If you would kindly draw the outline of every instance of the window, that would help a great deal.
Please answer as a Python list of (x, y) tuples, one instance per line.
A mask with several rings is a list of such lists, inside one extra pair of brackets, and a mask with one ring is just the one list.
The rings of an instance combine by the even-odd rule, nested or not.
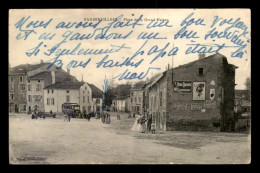
[(19, 111), (26, 111), (26, 105), (22, 104), (20, 105), (19, 106)]
[(40, 83), (40, 80), (38, 80), (38, 83)]
[(133, 102), (133, 98), (131, 96), (131, 102)]
[(37, 84), (36, 88), (36, 92), (41, 91), (42, 85), (41, 84)]
[(99, 113), (100, 109), (100, 106), (97, 106), (96, 108), (96, 112), (97, 110)]
[(66, 97), (66, 102), (70, 102), (70, 96), (68, 94)]
[(96, 99), (96, 103), (100, 103), (100, 99)]
[(28, 101), (31, 102), (31, 95), (28, 95)]
[(141, 97), (139, 97), (139, 103), (141, 103)]
[(42, 96), (40, 95), (35, 95), (33, 96), (34, 100), (34, 101), (39, 102), (41, 102)]
[(199, 68), (199, 74), (200, 76), (204, 75), (204, 69), (203, 68)]
[(31, 91), (31, 86), (32, 85), (28, 84), (28, 91)]
[(52, 103), (50, 104), (54, 105), (54, 98), (52, 98)]
[(49, 90), (46, 91), (49, 93)]
[(10, 94), (10, 100), (14, 100), (14, 94)]
[(50, 105), (50, 98), (47, 98), (47, 105)]
[(25, 84), (20, 84), (19, 87), (21, 88), (18, 88), (22, 91), (26, 90), (25, 89)]
[(52, 90), (52, 93), (54, 93), (54, 90)]
[(83, 96), (83, 103), (85, 103), (85, 96)]
[(10, 90), (13, 91), (14, 89), (14, 84), (11, 84), (10, 86)]
[(135, 102), (137, 102), (137, 98), (135, 96)]
[(26, 98), (25, 94), (19, 94), (20, 101), (21, 100), (23, 100), (21, 101), (26, 100)]
[(20, 78), (20, 80), (18, 81), (23, 82), (24, 78), (23, 80), (23, 76), (20, 76), (19, 80)]
[(67, 90), (66, 93), (69, 93), (69, 90)]

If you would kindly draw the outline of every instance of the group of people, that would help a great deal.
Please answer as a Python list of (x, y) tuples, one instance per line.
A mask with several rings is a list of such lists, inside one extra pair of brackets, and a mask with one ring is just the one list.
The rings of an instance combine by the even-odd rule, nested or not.
[(101, 119), (102, 123), (106, 124), (110, 124), (111, 120), (110, 119), (110, 115), (107, 113), (102, 112), (100, 116), (101, 116)]
[(143, 115), (137, 114), (137, 116), (134, 124), (132, 128), (130, 129), (136, 131), (143, 133), (150, 131), (153, 133), (155, 133), (155, 123), (152, 118), (152, 115), (147, 116)]

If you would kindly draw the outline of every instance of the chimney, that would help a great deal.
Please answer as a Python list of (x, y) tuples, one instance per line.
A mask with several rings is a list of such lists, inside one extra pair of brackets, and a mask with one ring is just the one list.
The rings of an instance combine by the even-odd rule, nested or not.
[(70, 69), (67, 68), (67, 73), (70, 74)]
[(51, 71), (52, 83), (53, 84), (55, 84), (55, 71)]
[(82, 76), (81, 82), (83, 82), (83, 73)]
[(43, 62), (42, 58), (40, 61), (41, 65)]
[(204, 59), (206, 56), (207, 55), (203, 53), (199, 53), (199, 60)]

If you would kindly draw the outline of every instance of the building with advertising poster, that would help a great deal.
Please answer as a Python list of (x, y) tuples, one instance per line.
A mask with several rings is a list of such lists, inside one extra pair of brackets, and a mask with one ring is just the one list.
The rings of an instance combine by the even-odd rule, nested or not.
[(167, 130), (207, 130), (230, 130), (231, 128), (233, 117), (235, 90), (235, 72), (236, 66), (229, 64), (226, 57), (220, 54), (216, 54), (206, 57), (201, 53), (198, 60), (168, 70), (164, 72), (150, 83), (149, 88), (149, 114), (152, 116), (157, 128)]

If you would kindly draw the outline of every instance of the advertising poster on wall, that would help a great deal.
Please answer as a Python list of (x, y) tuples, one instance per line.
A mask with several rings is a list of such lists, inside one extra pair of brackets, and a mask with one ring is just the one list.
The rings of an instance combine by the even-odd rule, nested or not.
[(191, 92), (192, 85), (190, 81), (175, 81), (174, 84), (174, 92), (188, 93), (192, 93)]
[(205, 100), (205, 82), (193, 82), (193, 100)]
[(210, 89), (210, 100), (214, 100), (215, 96), (215, 89)]

